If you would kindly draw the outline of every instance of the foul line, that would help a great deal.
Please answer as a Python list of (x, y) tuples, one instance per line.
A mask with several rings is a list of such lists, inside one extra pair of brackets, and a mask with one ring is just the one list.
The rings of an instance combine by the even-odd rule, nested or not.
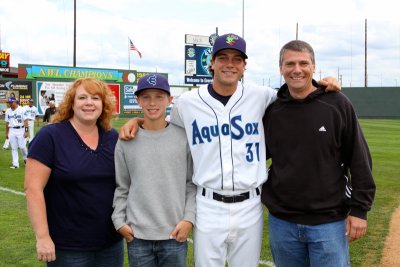
[(8, 188), (2, 187), (0, 185), (0, 190), (3, 191), (12, 193), (18, 195), (25, 196), (25, 193), (23, 192), (16, 191)]
[[(25, 196), (25, 193), (23, 192), (16, 191), (8, 188), (2, 187), (0, 185), (0, 190), (3, 191), (11, 193), (18, 195)], [(265, 261), (261, 260), (259, 261), (260, 265), (263, 265), (271, 267), (275, 267), (274, 263), (270, 261)], [(193, 243), (193, 240), (189, 238), (188, 237), (188, 241), (191, 243)]]

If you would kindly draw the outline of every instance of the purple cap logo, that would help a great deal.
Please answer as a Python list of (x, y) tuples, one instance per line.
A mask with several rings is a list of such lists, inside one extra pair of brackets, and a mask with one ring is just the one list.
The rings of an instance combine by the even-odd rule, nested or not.
[(236, 41), (238, 40), (238, 36), (232, 34), (228, 34), (230, 35), (227, 35), (226, 39), (226, 43), (230, 45), (230, 46), (234, 46)]
[(215, 57), (218, 52), (224, 49), (234, 49), (242, 53), (242, 54), (244, 58), (248, 58), (246, 52), (246, 43), (244, 39), (235, 34), (231, 33), (223, 35), (222, 35), (217, 38), (213, 46), (212, 53), (212, 57)]
[(157, 76), (155, 75), (150, 75), (147, 79), (147, 81), (150, 85), (155, 86), (157, 83)]
[(166, 92), (166, 93), (170, 94), (170, 87), (167, 78), (164, 76), (156, 73), (153, 73), (146, 75), (139, 79), (137, 87), (137, 89), (135, 92), (136, 97), (140, 92), (146, 89), (159, 89)]

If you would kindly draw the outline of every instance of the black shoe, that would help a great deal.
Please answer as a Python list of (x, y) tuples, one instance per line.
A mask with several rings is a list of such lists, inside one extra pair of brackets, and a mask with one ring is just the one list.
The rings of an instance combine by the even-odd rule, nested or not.
[(13, 165), (9, 167), (12, 169), (18, 169), (19, 167)]

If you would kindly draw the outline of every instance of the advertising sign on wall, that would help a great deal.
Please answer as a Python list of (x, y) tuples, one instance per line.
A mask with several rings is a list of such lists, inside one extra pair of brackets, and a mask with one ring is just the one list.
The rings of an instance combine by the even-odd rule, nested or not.
[(4, 52), (0, 52), (0, 73), (9, 73), (10, 71), (10, 53)]
[(114, 94), (115, 112), (116, 114), (120, 114), (120, 85), (118, 84), (107, 84), (110, 89), (113, 93)]
[(0, 110), (4, 113), (7, 108), (8, 108), (7, 103), (8, 98), (13, 97), (14, 97), (19, 101), (21, 105), (25, 105), (28, 104), (29, 99), (33, 97), (32, 94), (32, 82), (28, 81), (24, 81), (8, 79), (0, 79)]
[[(65, 93), (69, 87), (73, 82), (50, 82), (39, 81), (36, 83), (38, 104), (37, 106), (39, 115), (43, 115), (46, 109), (49, 105), (49, 101), (53, 100), (55, 102), (56, 108), (62, 101)], [(115, 111), (118, 115), (120, 112), (120, 84), (107, 84), (111, 91), (113, 92), (115, 100)]]
[(209, 67), (212, 52), (212, 48), (213, 47), (209, 46), (185, 45), (185, 83), (194, 84), (203, 84), (212, 82), (212, 78), (208, 70), (208, 65)]
[(135, 85), (124, 85), (123, 94), (123, 105), (124, 109), (123, 110), (123, 114), (135, 114), (137, 115), (142, 113), (141, 109), (138, 105), (135, 95), (136, 89), (137, 91), (137, 86)]
[(49, 82), (39, 81), (36, 83), (38, 104), (37, 106), (39, 115), (43, 115), (44, 114), (46, 109), (49, 105), (49, 101), (54, 101), (56, 106), (57, 107), (62, 100), (64, 96), (65, 92), (71, 84), (73, 82)]
[(23, 79), (46, 80), (47, 78), (54, 79), (63, 79), (74, 80), (80, 78), (87, 78), (89, 77), (101, 80), (119, 83), (135, 83), (137, 79), (135, 70), (125, 70), (107, 69), (87, 68), (56, 66), (38, 65), (18, 64), (18, 78)]

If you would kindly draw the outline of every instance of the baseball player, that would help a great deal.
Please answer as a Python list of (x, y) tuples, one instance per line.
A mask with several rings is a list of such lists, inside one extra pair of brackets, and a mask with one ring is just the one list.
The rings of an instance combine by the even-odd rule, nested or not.
[(7, 109), (5, 114), (6, 128), (6, 138), (10, 139), (10, 143), (12, 150), (12, 164), (9, 168), (15, 169), (19, 168), (18, 148), (20, 148), (24, 161), (26, 161), (27, 155), (27, 150), (25, 138), (28, 136), (28, 122), (25, 116), (25, 111), (23, 107), (19, 106), (16, 99), (12, 97), (8, 98), (8, 103), (10, 103), (10, 108)]
[(270, 88), (254, 86), (245, 86), (240, 82), (245, 70), (247, 57), (245, 40), (234, 34), (226, 34), (217, 38), (213, 47), (211, 63), (209, 69), (213, 76), (213, 84), (206, 85), (182, 95), (176, 102), (171, 115), (171, 121), (185, 128), (191, 149), (194, 165), (194, 172), (193, 181), (198, 186), (197, 203), (197, 214), (194, 235), (195, 265), (203, 267), (223, 267), (227, 261), (229, 266), (237, 267), (250, 266), (258, 266), (261, 248), (263, 223), (263, 207), (260, 200), (260, 192), (261, 186), (267, 179), (264, 133), (262, 117), (268, 105), (276, 99), (276, 92)]
[(25, 109), (25, 115), (28, 121), (29, 135), (28, 143), (29, 141), (29, 144), (32, 140), (34, 136), (34, 124), (36, 120), (38, 117), (38, 111), (37, 107), (33, 105), (34, 101), (33, 99), (30, 99), (28, 105), (24, 107)]
[[(235, 34), (225, 34), (217, 38), (214, 44), (209, 69), (213, 77), (213, 83), (182, 94), (175, 102), (170, 119), (172, 123), (185, 128), (190, 146), (194, 164), (193, 182), (197, 185), (196, 205), (197, 209), (194, 233), (194, 245), (195, 267), (224, 267), (227, 260), (229, 267), (258, 267), (263, 233), (263, 207), (260, 200), (261, 187), (267, 178), (264, 132), (262, 117), (268, 105), (276, 99), (276, 91), (271, 88), (245, 85), (240, 82), (245, 70), (247, 57), (245, 40)], [(134, 137), (133, 120), (121, 128), (120, 137), (128, 139)], [(333, 88), (339, 88), (335, 82)]]

